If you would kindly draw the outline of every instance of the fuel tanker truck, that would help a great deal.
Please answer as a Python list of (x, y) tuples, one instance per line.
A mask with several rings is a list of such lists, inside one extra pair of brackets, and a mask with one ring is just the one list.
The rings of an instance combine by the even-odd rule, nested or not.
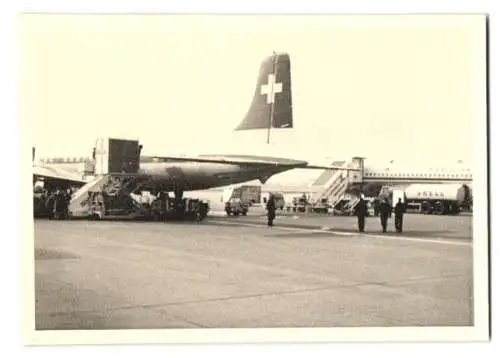
[(394, 206), (397, 198), (401, 198), (405, 204), (408, 212), (415, 212), (424, 214), (455, 215), (464, 210), (472, 210), (472, 189), (468, 186), (464, 184), (412, 184), (404, 188), (395, 188), (384, 186), (379, 195), (378, 200), (388, 199), (391, 206)]
[(464, 210), (470, 210), (472, 205), (472, 191), (470, 187), (464, 184), (411, 184), (405, 190), (406, 204), (408, 209), (412, 211), (416, 211), (424, 214), (455, 215)]

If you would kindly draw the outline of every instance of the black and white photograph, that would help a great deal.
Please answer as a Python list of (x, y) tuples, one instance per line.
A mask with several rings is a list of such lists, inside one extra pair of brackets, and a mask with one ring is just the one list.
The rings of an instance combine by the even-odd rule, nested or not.
[(194, 342), (438, 340), (450, 341), (489, 339), (487, 148), (487, 16), (483, 14), (303, 15), (223, 15), (22, 13), (19, 17), (19, 115), (24, 131), (23, 145), (31, 150), (33, 198), (25, 188), (26, 223), (23, 252), (24, 335), (26, 344), (56, 344)]

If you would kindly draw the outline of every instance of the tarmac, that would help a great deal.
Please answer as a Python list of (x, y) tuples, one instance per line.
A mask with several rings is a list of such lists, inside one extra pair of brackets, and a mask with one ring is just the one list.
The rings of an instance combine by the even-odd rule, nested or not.
[(381, 234), (378, 218), (367, 218), (367, 233), (356, 233), (356, 218), (313, 215), (278, 215), (275, 228), (266, 227), (264, 217), (258, 212), (245, 217), (211, 217), (200, 223), (171, 223), (35, 220), (35, 267), (36, 329), (236, 328), (306, 327), (473, 326), (472, 216), (445, 217), (406, 215), (404, 234)]

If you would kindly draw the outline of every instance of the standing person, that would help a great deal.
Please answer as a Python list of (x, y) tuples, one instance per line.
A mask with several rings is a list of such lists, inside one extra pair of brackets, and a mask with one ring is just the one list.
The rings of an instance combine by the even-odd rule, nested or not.
[(275, 199), (274, 195), (270, 195), (266, 206), (267, 208), (268, 214), (267, 212), (268, 222), (268, 226), (273, 226), (273, 220), (275, 219), (275, 215), (276, 209)]
[(385, 234), (387, 231), (387, 223), (389, 216), (390, 218), (391, 211), (391, 207), (389, 203), (387, 198), (383, 198), (385, 199), (379, 204), (379, 211), (382, 229), (382, 230)]
[(361, 196), (359, 202), (355, 205), (354, 211), (357, 217), (358, 221), (358, 228), (359, 232), (364, 232), (365, 224), (365, 220), (367, 212), (367, 207), (366, 202)]
[(374, 216), (379, 216), (380, 212), (380, 207), (381, 203), (380, 199), (376, 198), (373, 201)]
[(64, 211), (64, 200), (65, 202), (64, 194), (61, 189), (57, 189), (55, 194), (54, 201), (54, 210), (53, 208), (54, 214), (54, 218), (58, 219), (59, 220), (63, 219)]
[(168, 195), (164, 190), (160, 191), (159, 196), (161, 211), (161, 220), (165, 222), (166, 222), (167, 216), (167, 205)]
[(403, 228), (403, 215), (405, 212), (405, 205), (401, 200), (401, 198), (399, 198), (397, 203), (395, 207), (395, 223), (396, 231), (400, 233), (402, 232)]
[(46, 201), (46, 208), (49, 220), (54, 218), (55, 204), (55, 191), (51, 191), (48, 195)]

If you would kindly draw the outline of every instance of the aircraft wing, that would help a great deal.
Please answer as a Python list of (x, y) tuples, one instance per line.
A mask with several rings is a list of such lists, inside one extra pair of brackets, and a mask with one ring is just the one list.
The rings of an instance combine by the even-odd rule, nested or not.
[(281, 158), (273, 157), (239, 155), (214, 155), (186, 156), (180, 155), (178, 156), (153, 156), (148, 158), (160, 161), (183, 162), (213, 163), (218, 164), (253, 165), (264, 165), (289, 166), (297, 168), (327, 170), (342, 170), (353, 171), (358, 169), (326, 165), (328, 166), (312, 165), (305, 161)]
[(267, 165), (282, 166), (301, 167), (308, 164), (304, 161), (273, 157), (253, 156), (227, 155), (211, 155), (189, 156), (180, 155), (178, 156), (155, 156), (149, 157), (155, 160), (169, 162), (189, 162), (206, 163), (223, 164), (246, 165), (260, 165), (258, 166)]
[(83, 184), (87, 183), (83, 179), (68, 172), (59, 168), (42, 166), (33, 166), (33, 177), (39, 177), (55, 179), (59, 180), (66, 181), (77, 184)]

